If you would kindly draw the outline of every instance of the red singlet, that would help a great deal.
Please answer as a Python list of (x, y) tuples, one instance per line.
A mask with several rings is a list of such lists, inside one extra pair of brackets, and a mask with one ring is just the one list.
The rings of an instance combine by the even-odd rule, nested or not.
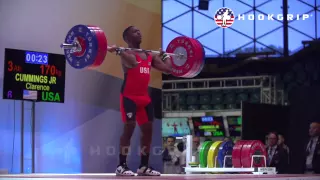
[(153, 109), (150, 97), (149, 98), (148, 87), (150, 79), (151, 64), (152, 60), (152, 56), (148, 55), (146, 60), (141, 59), (140, 56), (136, 53), (136, 59), (138, 63), (137, 67), (132, 68), (128, 68), (124, 76), (124, 80), (121, 91), (120, 98), (120, 110), (122, 115), (122, 119), (124, 122), (129, 121), (136, 121), (140, 125), (153, 120)]
[(152, 59), (152, 55), (148, 55), (147, 59), (145, 60), (141, 59), (139, 55), (137, 53), (136, 55), (136, 59), (138, 63), (137, 67), (132, 68), (128, 68), (126, 73), (124, 75), (124, 80), (121, 91), (123, 96), (148, 96), (148, 87), (150, 79), (151, 65)]

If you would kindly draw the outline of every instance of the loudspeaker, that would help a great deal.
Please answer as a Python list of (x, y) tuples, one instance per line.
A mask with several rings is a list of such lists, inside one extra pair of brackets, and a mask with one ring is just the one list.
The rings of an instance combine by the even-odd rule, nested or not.
[(199, 10), (208, 10), (209, 4), (209, 0), (199, 0), (199, 7), (198, 5)]

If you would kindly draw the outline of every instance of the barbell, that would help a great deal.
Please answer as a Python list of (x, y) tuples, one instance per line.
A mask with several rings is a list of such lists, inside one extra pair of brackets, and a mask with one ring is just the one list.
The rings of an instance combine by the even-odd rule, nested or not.
[[(108, 46), (107, 38), (104, 33), (102, 29), (96, 26), (86, 25), (76, 25), (70, 29), (67, 35), (66, 35), (64, 43), (59, 46), (64, 49), (64, 53), (67, 61), (72, 67), (78, 69), (82, 69), (88, 67), (97, 67), (101, 65), (106, 58)], [(198, 75), (202, 70), (204, 66), (205, 62), (205, 53), (204, 49), (202, 45), (198, 40), (184, 36), (178, 36), (171, 41), (166, 49), (166, 54), (170, 55), (170, 59), (172, 64), (172, 75), (179, 77), (188, 78), (192, 78)], [(139, 52), (145, 52), (155, 54), (160, 54), (160, 51), (147, 50), (130, 48), (118, 47), (120, 49)]]

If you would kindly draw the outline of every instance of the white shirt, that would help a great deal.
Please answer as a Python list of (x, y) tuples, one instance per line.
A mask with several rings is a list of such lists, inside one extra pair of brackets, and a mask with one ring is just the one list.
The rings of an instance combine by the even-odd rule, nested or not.
[[(180, 157), (182, 153), (175, 147), (172, 149), (168, 149), (169, 157), (170, 155), (172, 160), (167, 162), (164, 162), (164, 174), (179, 174), (181, 173), (181, 169), (180, 165), (176, 165), (175, 164), (175, 163)], [(180, 164), (180, 162), (178, 163)]]
[[(314, 168), (312, 166), (312, 164), (314, 153), (318, 140), (319, 137), (317, 136), (318, 137), (311, 138), (308, 144), (306, 152), (307, 151), (309, 151), (309, 153), (306, 159), (306, 168), (310, 169)], [(311, 141), (312, 139), (312, 143), (311, 145)]]

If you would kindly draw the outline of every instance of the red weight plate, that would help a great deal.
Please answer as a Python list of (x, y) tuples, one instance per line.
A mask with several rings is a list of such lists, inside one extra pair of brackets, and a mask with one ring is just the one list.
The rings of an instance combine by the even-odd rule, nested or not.
[(193, 78), (197, 75), (197, 71), (198, 73), (200, 66), (201, 68), (201, 61), (202, 61), (201, 59), (203, 58), (201, 45), (196, 39), (192, 39), (192, 40), (197, 47), (198, 50), (196, 52), (198, 53), (195, 55), (197, 58), (197, 64), (193, 70), (191, 76), (190, 74), (189, 78)]
[[(243, 146), (241, 153), (241, 163), (244, 168), (248, 168), (251, 167), (252, 156), (255, 155), (262, 155), (266, 157), (267, 159), (267, 154), (265, 146), (261, 141), (255, 140), (251, 140), (253, 141), (247, 141)], [(266, 166), (265, 161), (263, 157), (257, 157), (259, 158), (254, 158), (253, 161), (252, 167), (264, 167)]]
[(191, 76), (189, 76), (189, 78), (193, 78), (193, 77), (197, 76), (202, 69), (204, 65), (204, 60), (203, 60), (205, 57), (204, 50), (202, 45), (198, 40), (194, 39), (192, 39), (194, 43), (198, 46), (198, 51), (196, 51), (200, 53), (195, 56), (199, 57), (199, 59), (197, 59), (197, 65), (193, 72)]
[(201, 64), (198, 70), (195, 75), (196, 76), (201, 73), (201, 70), (202, 72), (204, 65), (205, 67), (205, 61), (206, 55), (205, 54), (205, 50), (202, 44), (197, 40), (196, 40), (199, 44), (202, 50), (203, 56), (202, 55), (203, 58), (201, 60)]
[[(191, 70), (185, 75), (182, 77), (187, 78), (193, 78), (194, 76), (194, 75), (198, 69), (199, 67), (199, 63), (200, 63), (199, 59), (196, 59), (195, 64)], [(192, 43), (197, 50), (194, 52), (197, 52), (201, 50), (199, 44), (194, 40), (196, 39), (189, 38)]]
[(182, 59), (178, 59), (177, 57), (172, 57), (171, 55), (172, 67), (173, 68), (172, 75), (173, 75), (177, 77), (182, 77), (186, 75), (189, 71), (193, 69), (196, 64), (196, 62), (195, 64), (197, 57), (194, 55), (199, 53), (196, 52), (197, 48), (195, 47), (189, 37), (181, 36), (172, 40), (169, 44), (165, 52), (178, 54), (181, 53), (186, 55), (186, 57)]
[(233, 148), (232, 155), (232, 163), (235, 169), (236, 168), (240, 168), (242, 167), (241, 160), (241, 153), (243, 146), (244, 145), (245, 145), (247, 141), (245, 140), (240, 140), (236, 142)]
[(97, 67), (101, 65), (105, 59), (107, 52), (107, 39), (103, 31), (103, 30), (96, 26), (89, 26), (89, 28), (93, 30), (95, 32), (98, 42), (98, 53), (96, 58), (94, 62), (90, 67)]
[(88, 68), (92, 68), (97, 67), (97, 60), (98, 62), (101, 58), (100, 57), (101, 55), (99, 54), (101, 54), (98, 50), (100, 47), (101, 41), (100, 43), (99, 36), (98, 31), (97, 31), (99, 28), (95, 26), (91, 25), (87, 25), (90, 30), (95, 33), (95, 34), (97, 38), (98, 45), (97, 49), (97, 55), (92, 65), (88, 66)]
[(97, 60), (95, 64), (95, 66), (100, 66), (104, 61), (106, 57), (107, 53), (107, 39), (104, 32), (99, 28), (98, 32), (97, 30), (97, 35), (99, 43), (99, 49), (98, 51), (100, 56)]

